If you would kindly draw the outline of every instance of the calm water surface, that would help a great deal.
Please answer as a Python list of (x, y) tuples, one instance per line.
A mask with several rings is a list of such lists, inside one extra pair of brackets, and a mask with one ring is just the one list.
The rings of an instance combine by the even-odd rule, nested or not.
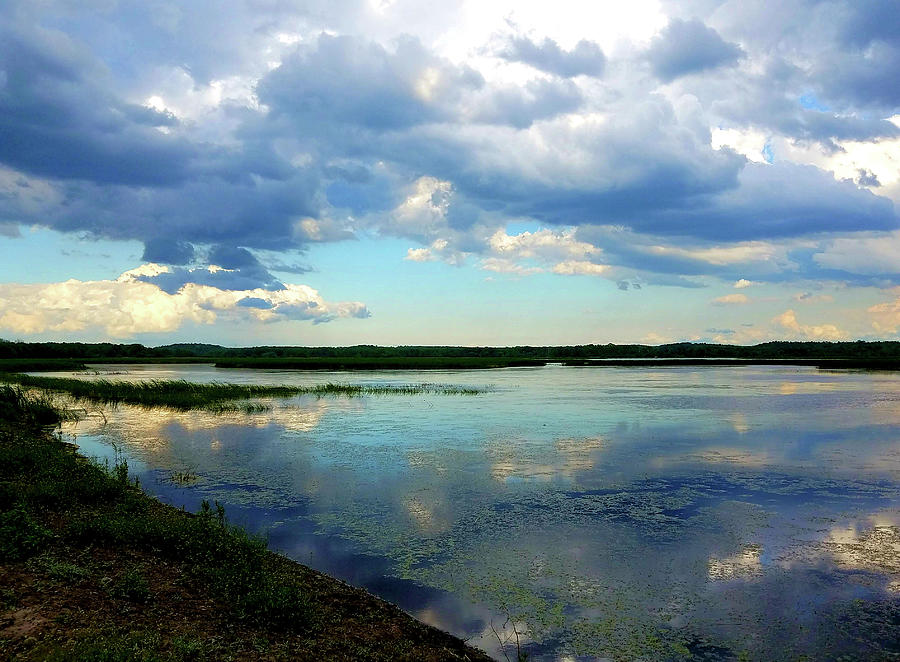
[[(478, 396), (433, 395), (274, 400), (268, 413), (215, 415), (202, 412), (176, 413), (123, 407), (80, 422), (73, 431), (85, 453), (107, 458), (118, 445), (147, 490), (171, 503), (195, 510), (202, 499), (220, 500), (233, 521), (267, 534), (273, 547), (302, 562), (360, 586), (502, 658), (497, 638), (515, 643), (515, 630), (532, 659), (713, 659), (794, 660), (805, 654), (811, 659), (885, 659), (900, 649), (900, 375), (785, 367), (531, 368), (478, 371), (354, 373), (218, 370), (209, 366), (128, 366), (121, 379), (159, 378), (256, 383), (439, 383), (494, 387)], [(199, 475), (188, 487), (172, 483), (172, 472), (188, 470)]]

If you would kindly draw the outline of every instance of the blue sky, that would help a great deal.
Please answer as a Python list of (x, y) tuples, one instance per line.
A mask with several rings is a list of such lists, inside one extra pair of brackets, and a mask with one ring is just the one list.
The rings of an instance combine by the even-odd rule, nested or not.
[(202, 341), (229, 344), (552, 344), (697, 340), (747, 344), (776, 339), (896, 339), (900, 323), (900, 15), (894, 0), (749, 1), (517, 2), (350, 0), (320, 2), (117, 0), (9, 0), (0, 14), (0, 338), (28, 340)]

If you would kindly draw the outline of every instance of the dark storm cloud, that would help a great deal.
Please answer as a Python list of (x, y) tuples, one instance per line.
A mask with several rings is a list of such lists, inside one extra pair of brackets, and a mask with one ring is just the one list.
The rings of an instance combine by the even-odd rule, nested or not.
[(466, 67), (459, 68), (434, 56), (412, 37), (400, 38), (393, 53), (380, 45), (361, 38), (321, 34), (312, 49), (300, 48), (260, 82), (257, 90), (261, 100), (271, 107), (274, 117), (288, 117), (298, 124), (315, 125), (341, 124), (377, 131), (396, 130), (427, 122), (450, 118), (450, 109), (463, 89), (478, 89), (485, 83), (480, 74)]
[(146, 241), (144, 250), (142, 260), (156, 263), (178, 265), (184, 265), (190, 263), (194, 258), (195, 254), (194, 247), (189, 243), (171, 239), (158, 237)]
[(651, 43), (647, 56), (656, 75), (664, 81), (670, 81), (678, 77), (735, 63), (744, 53), (739, 46), (723, 40), (716, 31), (696, 19), (688, 21), (673, 19), (657, 38)]
[(879, 108), (886, 112), (900, 105), (900, 85), (897, 74), (900, 69), (900, 44), (877, 41), (870, 45), (863, 51), (852, 52), (841, 57), (827, 56), (816, 63), (815, 74), (827, 98), (836, 100), (855, 108)]
[(247, 290), (254, 289), (279, 290), (284, 288), (284, 284), (272, 275), (251, 252), (244, 248), (230, 245), (218, 245), (211, 248), (205, 262), (219, 269), (196, 268), (190, 269), (180, 267), (152, 276), (142, 276), (138, 279), (155, 285), (172, 295), (188, 283), (211, 286), (226, 290)]
[(511, 86), (499, 89), (484, 97), (470, 119), (474, 122), (511, 126), (521, 129), (529, 128), (535, 121), (576, 110), (584, 99), (578, 87), (568, 81), (532, 80), (522, 86)]
[(246, 290), (261, 289), (273, 291), (284, 289), (284, 284), (270, 274), (264, 267), (258, 265), (232, 270), (211, 271), (205, 268), (198, 268), (190, 269), (177, 267), (168, 272), (152, 276), (141, 276), (136, 279), (153, 284), (169, 294), (174, 294), (190, 283), (209, 286), (224, 290)]
[(46, 225), (62, 231), (87, 231), (99, 237), (142, 240), (147, 244), (146, 258), (179, 265), (191, 260), (186, 243), (215, 243), (232, 241), (251, 246), (284, 248), (299, 243), (292, 226), (297, 217), (319, 214), (317, 171), (291, 166), (274, 150), (271, 141), (255, 140), (252, 136), (226, 147), (190, 140), (190, 131), (169, 114), (123, 101), (114, 91), (114, 81), (102, 62), (96, 60), (85, 44), (79, 44), (59, 31), (13, 24), (3, 26), (0, 42), (0, 163), (19, 171), (55, 182), (52, 198), (60, 201), (35, 213), (33, 202), (20, 186), (15, 195), (0, 196), (0, 217)]
[[(609, 223), (622, 222), (636, 231), (658, 236), (673, 236), (723, 242), (786, 238), (824, 232), (854, 232), (864, 228), (890, 230), (900, 227), (900, 223), (891, 201), (858, 188), (852, 182), (841, 182), (812, 166), (802, 166), (785, 163), (763, 164), (749, 163), (742, 169), (738, 185), (714, 195), (698, 198), (694, 204), (681, 207), (620, 209), (618, 214), (605, 219)], [(683, 273), (696, 273), (685, 259), (645, 256), (646, 260), (664, 268), (667, 263)]]
[(272, 309), (275, 305), (264, 299), (253, 297), (247, 297), (238, 301), (236, 305), (242, 307), (261, 309)]
[(301, 264), (290, 264), (279, 261), (267, 261), (266, 268), (272, 271), (294, 274), (302, 274), (310, 272), (314, 270), (310, 266)]
[(846, 48), (839, 50), (829, 49), (815, 65), (815, 71), (828, 95), (862, 108), (879, 105), (886, 110), (895, 109), (900, 102), (900, 80), (897, 73), (900, 68), (900, 8), (895, 0), (853, 0), (845, 2), (835, 2), (829, 7), (836, 19), (838, 41)]
[[(212, 244), (229, 243), (276, 250), (297, 247), (300, 242), (294, 228), (295, 218), (318, 215), (320, 207), (317, 198), (317, 179), (315, 173), (298, 170), (291, 179), (282, 181), (253, 177), (240, 181), (231, 181), (209, 176), (174, 187), (158, 189), (105, 185), (89, 182), (66, 182), (57, 187), (62, 203), (53, 206), (32, 220), (61, 231), (87, 231), (96, 236), (117, 239), (135, 239), (147, 241), (163, 236), (194, 244)], [(13, 200), (0, 200), (0, 214), (28, 218), (29, 210)]]
[[(812, 166), (796, 165), (782, 162), (773, 165), (749, 164), (743, 169), (740, 187), (717, 196), (714, 205), (680, 214), (661, 214), (659, 221), (672, 232), (680, 226), (690, 235), (690, 225), (704, 228), (703, 237), (727, 241), (798, 236), (818, 232), (854, 232), (864, 228), (888, 230), (900, 226), (897, 214), (891, 201), (858, 188), (852, 182), (836, 181), (831, 175)], [(652, 221), (646, 229), (652, 229)]]
[[(527, 128), (536, 121), (576, 110), (584, 100), (579, 88), (569, 81), (536, 79), (521, 85), (487, 85), (481, 74), (466, 66), (458, 66), (429, 52), (416, 38), (408, 37), (399, 38), (392, 50), (363, 38), (322, 34), (310, 47), (301, 47), (259, 82), (257, 89), (260, 98), (271, 110), (264, 126), (256, 126), (262, 136), (284, 124), (319, 134), (318, 138), (328, 142), (324, 149), (341, 151), (347, 156), (377, 149), (377, 139), (380, 134), (402, 132), (423, 124), (436, 123), (456, 124), (481, 123)], [(346, 174), (329, 167), (328, 174), (347, 180)]]
[(546, 38), (539, 44), (526, 37), (511, 37), (506, 46), (498, 54), (501, 58), (524, 63), (543, 71), (567, 78), (582, 75), (598, 77), (602, 76), (606, 63), (605, 55), (596, 43), (585, 40), (580, 40), (570, 52), (562, 49), (555, 40)]
[(196, 149), (185, 140), (158, 132), (155, 127), (171, 127), (175, 122), (171, 115), (127, 103), (104, 87), (104, 70), (85, 49), (58, 31), (7, 25), (0, 28), (0, 131), (0, 162), (25, 172), (52, 178), (89, 180), (102, 183), (147, 186), (173, 186), (185, 181)]
[[(797, 65), (794, 87), (801, 95), (814, 89), (826, 105), (839, 113), (854, 110), (869, 110), (882, 117), (892, 114), (900, 102), (900, 87), (896, 73), (900, 59), (900, 32), (897, 3), (893, 0), (792, 0), (776, 3), (756, 1), (720, 3), (714, 14), (719, 32), (741, 43), (759, 62), (774, 59)], [(671, 6), (684, 12), (690, 3), (678, 2)], [(773, 92), (780, 92), (777, 80), (773, 80)], [(714, 12), (706, 6), (707, 15)]]
[(245, 248), (223, 245), (214, 247), (210, 252), (209, 257), (209, 262), (226, 269), (238, 269), (259, 266), (259, 262), (256, 257)]
[[(329, 322), (335, 319), (338, 315), (334, 314), (322, 315), (319, 311), (319, 305), (314, 301), (291, 304), (284, 304), (277, 306), (276, 312), (284, 318), (295, 320), (313, 320), (313, 324), (320, 324)], [(371, 313), (366, 306), (358, 306), (347, 310), (347, 316), (363, 319), (371, 317)]]
[(794, 237), (821, 232), (854, 232), (863, 228), (888, 230), (897, 228), (900, 223), (891, 202), (859, 188), (849, 182), (840, 182), (814, 167), (779, 163), (772, 165), (749, 163), (742, 169), (738, 186), (712, 195), (698, 198), (689, 205), (652, 208), (633, 205), (630, 209), (620, 205), (614, 214), (599, 214), (595, 216), (612, 223), (621, 222), (636, 231), (661, 236), (689, 237), (726, 242)]
[(397, 136), (384, 143), (383, 151), (421, 170), (450, 181), (464, 201), (512, 216), (527, 216), (550, 224), (573, 225), (606, 221), (616, 223), (639, 222), (644, 215), (691, 205), (694, 200), (735, 187), (745, 159), (730, 152), (710, 149), (708, 132), (693, 130), (680, 125), (670, 104), (658, 97), (631, 104), (602, 123), (590, 123), (574, 127), (565, 122), (543, 126), (538, 134), (521, 135), (492, 129), (461, 131), (439, 128)]

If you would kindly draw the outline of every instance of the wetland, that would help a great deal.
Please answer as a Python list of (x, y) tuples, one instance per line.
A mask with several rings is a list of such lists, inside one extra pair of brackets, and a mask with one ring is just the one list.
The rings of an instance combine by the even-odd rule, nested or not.
[[(532, 660), (613, 659), (888, 659), (900, 653), (900, 379), (895, 373), (816, 369), (809, 366), (521, 367), (496, 370), (354, 372), (224, 369), (203, 365), (90, 366), (106, 380), (127, 390), (154, 383), (235, 384), (250, 389), (276, 384), (289, 390), (248, 395), (260, 407), (223, 409), (147, 408), (123, 399), (93, 402), (87, 416), (63, 428), (84, 454), (101, 459), (122, 456), (145, 490), (168, 503), (196, 511), (204, 500), (223, 504), (233, 522), (267, 537), (270, 545), (289, 557), (383, 597), (419, 619), (465, 639), (500, 660), (526, 651)], [(45, 376), (94, 381), (99, 375), (64, 371)], [(335, 384), (354, 385), (354, 392), (328, 391)]]

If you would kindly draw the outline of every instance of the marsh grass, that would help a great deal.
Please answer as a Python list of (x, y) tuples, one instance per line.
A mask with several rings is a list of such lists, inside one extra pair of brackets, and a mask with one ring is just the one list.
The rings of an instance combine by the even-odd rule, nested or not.
[(58, 407), (50, 396), (46, 394), (31, 393), (9, 385), (0, 385), (0, 421), (9, 421), (28, 426), (49, 427), (55, 426), (66, 420), (74, 420), (79, 416), (76, 412)]
[[(205, 502), (196, 516), (156, 505), (129, 477), (127, 462), (118, 453), (113, 467), (89, 461), (77, 455), (72, 446), (32, 425), (33, 434), (23, 434), (23, 421), (48, 421), (50, 411), (45, 401), (4, 386), (0, 393), (7, 405), (0, 420), (0, 562), (31, 561), (49, 577), (74, 580), (83, 576), (76, 566), (54, 560), (53, 555), (40, 556), (58, 544), (79, 546), (105, 544), (113, 548), (143, 550), (171, 560), (187, 561), (193, 577), (207, 586), (213, 595), (231, 605), (238, 619), (261, 623), (283, 630), (305, 630), (313, 621), (304, 590), (288, 576), (282, 576), (272, 564), (266, 540), (227, 524), (223, 507)], [(152, 596), (143, 568), (128, 567), (106, 589), (111, 595), (134, 602), (147, 602)], [(47, 513), (55, 513), (66, 522), (61, 528), (47, 521)], [(57, 409), (56, 420), (63, 420), (65, 413)]]
[[(287, 398), (301, 395), (358, 397), (372, 395), (411, 395), (426, 394), (459, 395), (479, 395), (488, 389), (436, 384), (360, 385), (331, 383), (308, 386), (238, 384), (217, 382), (203, 384), (180, 380), (115, 381), (104, 379), (88, 380), (24, 375), (20, 373), (0, 373), (0, 380), (26, 387), (66, 393), (76, 400), (110, 405), (125, 404), (147, 407), (162, 407), (182, 411), (201, 409), (216, 412), (233, 412), (255, 413), (268, 410), (268, 406), (251, 400), (257, 398)], [(0, 396), (0, 407), (4, 406)]]

